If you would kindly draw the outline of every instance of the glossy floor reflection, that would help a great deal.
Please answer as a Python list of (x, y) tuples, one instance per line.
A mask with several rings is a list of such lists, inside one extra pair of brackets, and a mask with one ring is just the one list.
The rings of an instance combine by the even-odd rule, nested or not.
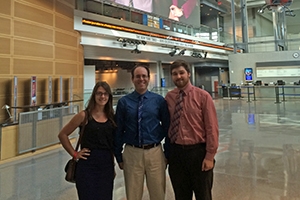
[[(300, 200), (300, 170), (298, 170), (300, 162), (300, 100), (295, 100), (296, 102), (288, 101), (284, 103), (276, 104), (272, 101), (253, 101), (248, 103), (244, 100), (229, 100), (217, 99), (215, 102), (218, 114), (220, 130), (220, 145), (216, 159), (213, 194), (214, 200)], [(64, 177), (63, 168), (69, 157), (65, 151), (59, 146), (42, 153), (36, 153), (30, 157), (20, 159), (11, 161), (4, 161), (0, 162), (0, 200), (37, 199), (47, 200), (57, 199), (64, 200), (77, 199), (76, 190), (74, 185), (64, 181)], [(114, 200), (126, 200), (122, 172), (117, 169), (117, 176), (115, 181)], [(169, 177), (167, 177), (167, 200), (174, 200), (172, 188), (170, 184)], [(149, 200), (146, 188), (143, 200)]]

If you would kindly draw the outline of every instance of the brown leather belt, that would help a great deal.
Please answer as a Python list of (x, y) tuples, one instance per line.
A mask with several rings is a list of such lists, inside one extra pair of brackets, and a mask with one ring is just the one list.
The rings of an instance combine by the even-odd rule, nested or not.
[(150, 144), (140, 145), (136, 145), (128, 144), (129, 143), (125, 144), (136, 148), (146, 149), (150, 149), (160, 145), (160, 143)]

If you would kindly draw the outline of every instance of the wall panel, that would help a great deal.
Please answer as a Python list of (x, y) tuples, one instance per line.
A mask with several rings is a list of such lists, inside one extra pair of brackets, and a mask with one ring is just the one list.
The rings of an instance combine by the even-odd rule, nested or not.
[[(284, 75), (290, 72), (284, 72), (285, 66), (288, 70), (292, 66), (299, 67), (300, 58), (295, 58), (291, 55), (293, 55), (294, 51), (279, 51), (275, 52), (254, 53), (240, 54), (229, 54), (229, 63), (230, 79), (231, 83), (239, 83), (243, 81), (244, 75), (244, 68), (246, 62), (246, 67), (253, 68), (253, 71), (256, 72), (259, 67), (266, 66), (282, 66), (282, 70), (279, 73), (277, 77), (277, 70), (273, 72), (267, 70), (266, 73), (274, 77), (257, 77), (257, 73), (254, 73), (253, 72), (253, 77), (254, 83), (256, 80), (260, 80), (265, 83), (274, 82), (278, 80), (283, 80), (287, 83), (299, 81), (299, 77), (291, 76), (293, 74), (289, 74), (289, 78)], [(279, 74), (283, 75), (285, 76), (279, 76)], [(276, 75), (276, 77), (273, 76)]]
[[(74, 88), (78, 88), (78, 78), (75, 77), (77, 76), (73, 76), (73, 86)], [(76, 93), (74, 90), (73, 93)], [(76, 97), (74, 97), (75, 99), (76, 99)], [(77, 96), (77, 100), (78, 98)], [(80, 95), (81, 97), (81, 94)]]
[[(52, 77), (54, 90), (53, 95), (58, 93), (57, 81), (61, 75), (65, 81), (73, 75), (74, 81), (73, 86), (73, 93), (83, 97), (83, 47), (79, 44), (80, 38), (80, 34), (74, 30), (73, 25), (74, 21), (73, 10), (75, 6), (75, 0), (0, 0), (0, 86), (0, 106), (7, 104), (13, 106), (13, 77), (18, 76), (18, 91), (17, 102), (18, 106), (30, 105), (30, 80), (32, 75), (38, 76), (37, 101), (38, 104), (47, 103), (47, 84), (48, 76)], [(8, 138), (4, 141), (10, 143), (10, 147), (7, 152), (2, 151), (1, 153), (12, 153), (1, 158), (1, 159), (15, 156), (16, 141)], [(9, 117), (5, 110), (0, 109), (0, 123)], [(7, 134), (14, 135), (17, 131), (18, 125), (15, 125), (12, 133), (7, 129), (3, 129), (2, 136)], [(66, 85), (63, 89), (63, 94), (68, 94), (70, 86)], [(17, 109), (17, 112), (29, 111), (29, 107), (22, 109)]]
[(27, 41), (15, 40), (14, 45), (14, 53), (15, 55), (28, 56), (38, 57), (49, 58), (53, 58), (53, 47), (52, 45), (42, 44), (34, 42)]
[(63, 30), (68, 31), (73, 30), (74, 23), (73, 20), (67, 19), (60, 16), (55, 16), (55, 27)]
[(77, 61), (73, 59), (76, 58), (77, 52), (77, 50), (75, 49), (72, 50), (70, 49), (57, 46), (55, 48), (55, 58), (57, 59), (68, 60), (70, 61), (75, 62)]
[(4, 58), (0, 57), (0, 67), (1, 71), (0, 69), (0, 74), (9, 74), (10, 72), (10, 58)]
[(0, 37), (0, 54), (10, 54), (10, 48), (11, 50), (10, 45), (10, 40), (11, 42), (10, 38), (5, 38), (1, 37), (3, 38)]
[[(10, 93), (11, 94), (12, 83), (8, 78), (7, 80), (7, 75), (5, 76), (1, 75), (3, 76), (0, 76), (0, 86), (1, 84), (0, 91), (0, 105), (2, 106), (6, 104), (10, 105), (11, 99)], [(0, 121), (6, 120), (8, 118), (8, 114), (7, 114), (6, 110), (2, 109), (0, 109)]]
[(27, 5), (22, 4), (15, 2), (15, 10), (14, 15), (19, 18), (29, 20), (33, 22), (35, 22), (51, 26), (53, 26), (53, 15), (50, 13), (48, 13), (43, 10), (31, 7)]
[(16, 74), (31, 74), (29, 75), (35, 74), (33, 75), (41, 74), (52, 75), (53, 73), (53, 65), (52, 61), (33, 60), (23, 59), (16, 59), (18, 58), (14, 59), (13, 73)]
[(16, 126), (7, 126), (9, 127), (4, 127), (2, 130), (1, 150), (1, 159), (4, 159), (11, 158), (17, 155), (17, 130), (18, 130)]
[(74, 47), (77, 47), (78, 40), (76, 36), (63, 33), (59, 32), (56, 32), (55, 37), (55, 42), (61, 44)]
[(6, 0), (2, 0), (1, 2), (0, 11), (1, 14), (10, 15), (11, 13), (11, 1)]
[(56, 74), (60, 74), (73, 76), (77, 76), (77, 72), (78, 71), (74, 70), (76, 66), (76, 64), (61, 63), (57, 62), (55, 65), (55, 70)]
[[(83, 46), (79, 44), (78, 47), (79, 50), (78, 51), (77, 61), (80, 63), (79, 67), (79, 71), (80, 69), (83, 73), (84, 69), (84, 57)], [(78, 37), (80, 38), (80, 34)]]
[(55, 7), (55, 11), (60, 14), (72, 19), (74, 15), (73, 8), (69, 6), (68, 5), (63, 3), (60, 1), (56, 1)]
[(49, 28), (47, 28), (24, 22), (19, 21), (15, 21), (14, 28), (14, 32), (16, 37), (17, 36), (34, 39), (44, 41), (53, 42), (53, 30)]
[(43, 0), (42, 1), (40, 0), (22, 0), (29, 3), (35, 6), (38, 6), (43, 8), (44, 9), (49, 9), (47, 10), (52, 11), (54, 8), (54, 1), (52, 0), (45, 0), (47, 1)]
[[(12, 91), (10, 91), (11, 89), (10, 87), (12, 84), (13, 83), (8, 80), (6, 79), (8, 78), (1, 77), (0, 80), (0, 86), (1, 84), (0, 91), (0, 95), (1, 97), (6, 96)], [(1, 107), (4, 105), (0, 104)], [(9, 103), (8, 101), (7, 103)]]
[(0, 34), (7, 34), (7, 35), (11, 34), (11, 30), (9, 29), (11, 28), (10, 24), (11, 20), (6, 18), (0, 17), (0, 25), (1, 23), (0, 30)]

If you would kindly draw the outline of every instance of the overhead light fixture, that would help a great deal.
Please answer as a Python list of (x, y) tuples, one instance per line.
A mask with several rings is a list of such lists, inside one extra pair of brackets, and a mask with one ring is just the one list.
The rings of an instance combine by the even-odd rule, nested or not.
[(117, 38), (117, 41), (122, 43), (122, 46), (125, 47), (128, 45), (126, 44), (133, 45), (138, 45), (142, 44), (145, 45), (148, 43), (145, 41), (135, 40), (131, 39), (119, 38)]
[(271, 3), (267, 3), (260, 7), (257, 11), (259, 14), (263, 14), (266, 9), (270, 11), (275, 11), (279, 13), (283, 13), (284, 12), (286, 16), (290, 16), (294, 17), (295, 15), (293, 14), (293, 10), (291, 10), (288, 8), (288, 4), (285, 4), (278, 1), (279, 2), (275, 2), (275, 1)]
[(172, 50), (174, 51), (169, 52), (169, 54), (172, 58), (176, 53), (176, 49)]
[(175, 55), (178, 49), (179, 48), (173, 47), (171, 52), (169, 52), (169, 55), (172, 57)]
[(197, 58), (202, 58), (202, 56), (200, 52), (193, 52), (191, 55), (192, 57)]
[(124, 39), (122, 38), (117, 38), (117, 41), (120, 42), (124, 42)]
[(122, 47), (126, 47), (127, 46), (126, 42), (127, 44), (127, 39), (123, 38), (117, 38), (117, 41), (122, 43)]
[(127, 40), (128, 43), (132, 45), (138, 45), (142, 43), (138, 40)]
[(106, 69), (98, 70), (99, 73), (116, 73), (119, 71), (116, 69), (110, 68), (112, 69)]
[(141, 52), (138, 48), (137, 44), (136, 47), (136, 48), (131, 51), (131, 53), (140, 54)]
[(284, 11), (286, 16), (287, 16), (295, 17), (296, 15), (292, 12), (294, 11), (290, 9), (286, 6), (284, 6)]
[(260, 10), (259, 8), (257, 12), (261, 14), (265, 13), (264, 12), (264, 9), (260, 8)]
[(201, 52), (193, 51), (191, 55), (192, 57), (197, 58), (201, 58), (206, 59), (207, 55), (208, 52), (204, 52), (204, 51)]
[(187, 49), (183, 49), (177, 54), (180, 55), (184, 55), (186, 50)]
[(268, 6), (269, 5), (265, 4), (263, 6), (259, 8), (257, 12), (261, 14), (263, 14), (265, 10)]

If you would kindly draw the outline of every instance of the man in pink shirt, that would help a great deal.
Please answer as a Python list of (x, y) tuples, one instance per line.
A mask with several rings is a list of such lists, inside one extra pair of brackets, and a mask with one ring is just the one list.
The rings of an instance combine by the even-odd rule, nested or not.
[(216, 111), (212, 98), (206, 91), (192, 85), (190, 81), (190, 69), (188, 63), (182, 60), (176, 60), (171, 65), (171, 73), (172, 79), (177, 88), (167, 93), (165, 98), (168, 104), (171, 119), (171, 123), (168, 135), (170, 139), (170, 151), (168, 160), (169, 164), (169, 173), (175, 195), (176, 200), (191, 200), (194, 192), (197, 200), (212, 200), (213, 170), (215, 161), (214, 157), (217, 151), (219, 132)]

